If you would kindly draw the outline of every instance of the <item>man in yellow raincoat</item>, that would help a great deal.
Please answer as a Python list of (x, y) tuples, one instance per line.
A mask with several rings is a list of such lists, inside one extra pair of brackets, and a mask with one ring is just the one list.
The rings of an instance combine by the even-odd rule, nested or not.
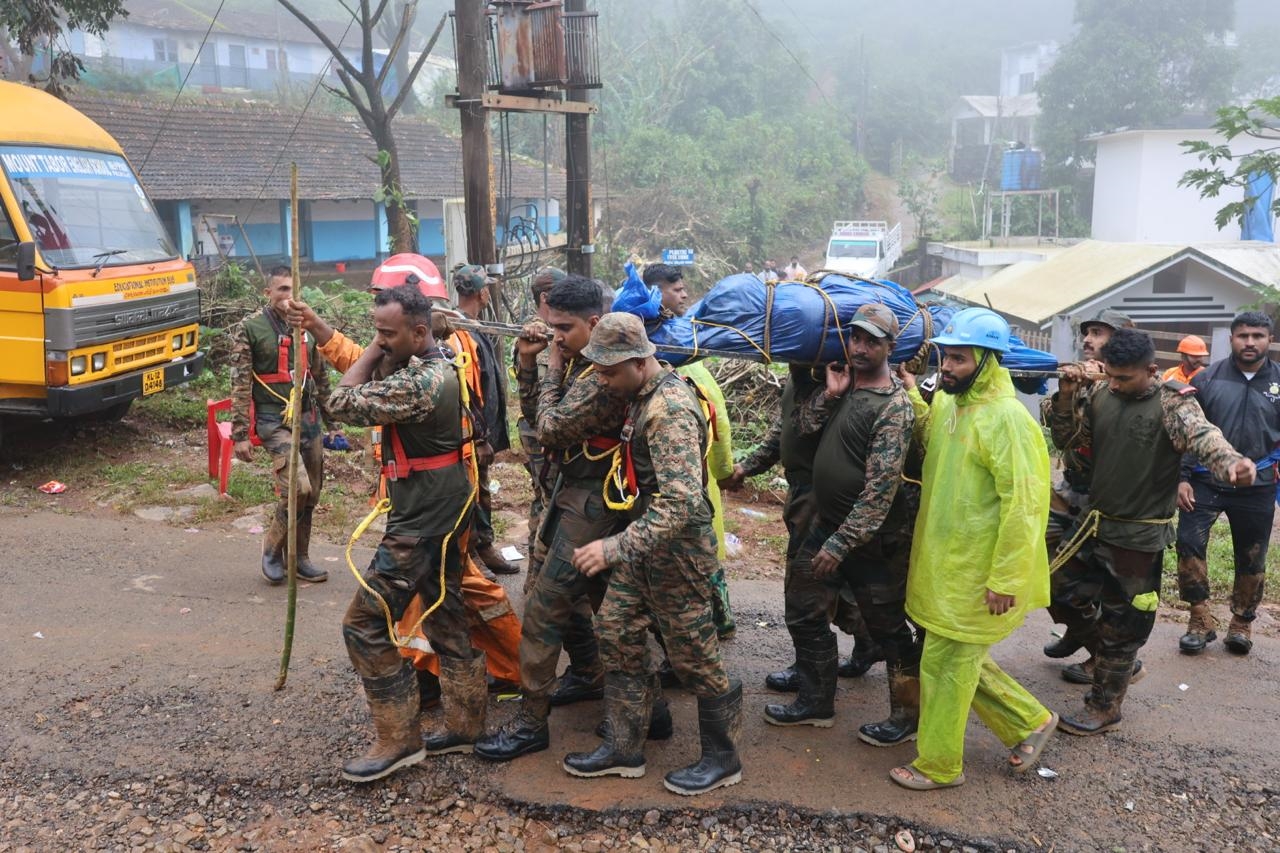
[(913, 386), (910, 391), (925, 448), (921, 506), (916, 524), (907, 585), (906, 613), (926, 631), (921, 664), (921, 713), (916, 761), (891, 771), (891, 780), (906, 788), (922, 790), (962, 785), (964, 736), (970, 707), (1011, 751), (1009, 763), (1019, 773), (1034, 766), (1059, 719), (993, 662), (988, 650), (1023, 624), (1026, 614), (1049, 603), (1049, 574), (1043, 536), (1049, 508), (1050, 464), (1043, 433), (1026, 408), (1017, 400), (1009, 372), (998, 363), (1010, 347), (1010, 327), (997, 313), (981, 307), (957, 312), (934, 344), (941, 347), (940, 393), (928, 407)]

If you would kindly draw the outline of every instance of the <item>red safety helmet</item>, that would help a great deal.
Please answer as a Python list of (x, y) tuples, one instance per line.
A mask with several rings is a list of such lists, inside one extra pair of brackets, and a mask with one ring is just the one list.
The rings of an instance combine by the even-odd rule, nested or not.
[(444, 281), (437, 268), (431, 260), (421, 255), (409, 253), (402, 253), (391, 256), (374, 270), (371, 279), (369, 290), (374, 291), (389, 289), (406, 284), (416, 284), (423, 295), (430, 299), (449, 300)]

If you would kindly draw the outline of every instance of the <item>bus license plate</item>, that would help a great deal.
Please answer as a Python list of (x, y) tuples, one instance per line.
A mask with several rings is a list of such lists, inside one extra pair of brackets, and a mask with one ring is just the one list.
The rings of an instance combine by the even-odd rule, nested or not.
[(164, 368), (158, 368), (144, 373), (142, 380), (142, 392), (144, 396), (149, 395), (164, 390), (165, 385), (164, 372)]

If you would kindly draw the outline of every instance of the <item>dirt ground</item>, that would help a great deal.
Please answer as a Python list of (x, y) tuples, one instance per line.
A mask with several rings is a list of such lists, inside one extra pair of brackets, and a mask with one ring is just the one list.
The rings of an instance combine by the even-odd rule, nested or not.
[[(676, 737), (648, 747), (648, 775), (641, 780), (570, 779), (558, 766), (564, 752), (593, 746), (599, 702), (554, 711), (552, 749), (500, 767), (462, 756), (427, 762), (380, 784), (356, 788), (338, 779), (339, 764), (365, 746), (370, 729), (359, 684), (346, 660), (338, 623), (355, 587), (335, 534), (312, 550), (332, 579), (300, 590), (297, 635), (288, 687), (273, 693), (283, 627), (285, 591), (266, 586), (257, 571), (259, 538), (244, 521), (258, 511), (200, 513), (196, 520), (148, 521), (118, 510), (103, 486), (81, 485), (57, 497), (34, 492), (60, 459), (16, 450), (0, 463), (8, 485), (0, 487), (0, 637), (0, 851), (89, 849), (394, 850), (898, 850), (1280, 850), (1280, 640), (1273, 608), (1260, 616), (1253, 655), (1233, 658), (1218, 643), (1198, 659), (1176, 654), (1179, 613), (1165, 611), (1142, 657), (1151, 675), (1130, 690), (1123, 728), (1100, 739), (1055, 738), (1042, 763), (1057, 775), (1010, 776), (1001, 745), (975, 721), (969, 728), (965, 787), (913, 795), (887, 781), (888, 769), (913, 757), (911, 746), (877, 751), (856, 741), (854, 727), (887, 711), (883, 666), (859, 680), (841, 680), (836, 728), (780, 730), (763, 724), (764, 674), (789, 662), (792, 648), (782, 623), (779, 505), (767, 495), (755, 502), (731, 501), (727, 516), (743, 550), (727, 563), (739, 632), (724, 648), (729, 668), (747, 687), (742, 784), (690, 801), (665, 792), (660, 775), (696, 757), (696, 720), (692, 696), (673, 690)], [(1041, 613), (995, 651), (998, 660), (1055, 710), (1076, 708), (1085, 689), (1066, 684), (1039, 651), (1051, 627)], [(521, 545), (519, 467), (499, 466), (504, 541)], [(197, 468), (203, 464), (198, 438), (152, 435), (143, 427), (138, 441)], [(518, 612), (523, 575), (503, 579)], [(512, 703), (491, 705), (491, 727), (514, 713)], [(70, 454), (75, 443), (55, 436), (41, 447)], [(356, 548), (356, 565), (367, 562), (369, 547)]]

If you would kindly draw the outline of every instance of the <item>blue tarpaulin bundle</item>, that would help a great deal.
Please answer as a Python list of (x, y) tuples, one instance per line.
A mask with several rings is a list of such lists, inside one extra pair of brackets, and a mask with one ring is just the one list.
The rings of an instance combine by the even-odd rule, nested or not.
[[(634, 313), (646, 320), (650, 338), (658, 347), (660, 356), (676, 365), (692, 360), (697, 356), (662, 352), (663, 344), (767, 357), (771, 361), (815, 364), (843, 360), (842, 330), (846, 329), (858, 307), (867, 302), (881, 302), (896, 314), (902, 327), (891, 360), (896, 363), (910, 360), (918, 354), (927, 338), (939, 334), (955, 309), (939, 305), (920, 306), (909, 291), (894, 282), (852, 279), (836, 274), (826, 274), (819, 283), (784, 281), (768, 286), (752, 274), (736, 274), (721, 280), (682, 317), (657, 321), (660, 296), (632, 274), (617, 292), (613, 309)], [(1013, 370), (1055, 370), (1058, 362), (1051, 354), (1024, 346), (1019, 341), (1001, 363)]]

